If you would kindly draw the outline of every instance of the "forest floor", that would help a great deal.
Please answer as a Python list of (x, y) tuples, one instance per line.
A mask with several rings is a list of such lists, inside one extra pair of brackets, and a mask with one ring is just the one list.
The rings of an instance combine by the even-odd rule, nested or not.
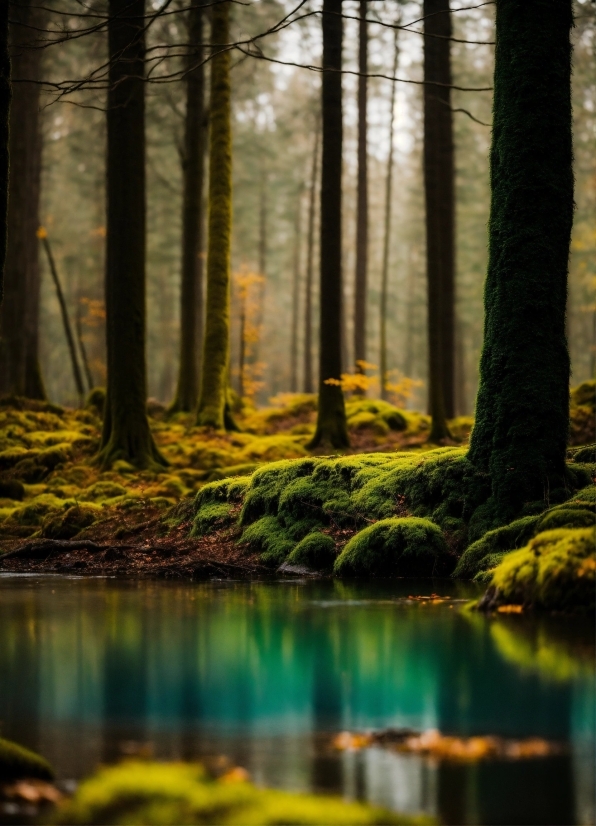
[[(315, 429), (316, 397), (290, 394), (275, 399), (270, 407), (236, 412), (240, 432), (220, 435), (194, 426), (192, 415), (170, 415), (157, 403), (147, 406), (156, 443), (170, 465), (162, 471), (136, 469), (122, 461), (105, 471), (94, 463), (101, 432), (101, 410), (91, 404), (80, 411), (22, 399), (0, 399), (0, 548), (4, 553), (0, 566), (5, 571), (95, 575), (155, 576), (172, 578), (261, 577), (276, 575), (257, 547), (239, 541), (239, 531), (217, 530), (191, 531), (196, 515), (195, 496), (207, 483), (247, 476), (268, 463), (312, 456), (306, 447)], [(385, 402), (357, 398), (346, 402), (351, 448), (343, 456), (424, 454), (438, 446), (428, 443), (429, 418), (422, 414), (400, 410)], [(571, 445), (594, 442), (593, 386), (572, 396)], [(467, 416), (451, 421), (452, 445), (465, 447), (474, 421)], [(344, 545), (357, 528), (333, 523), (325, 531), (338, 546)]]

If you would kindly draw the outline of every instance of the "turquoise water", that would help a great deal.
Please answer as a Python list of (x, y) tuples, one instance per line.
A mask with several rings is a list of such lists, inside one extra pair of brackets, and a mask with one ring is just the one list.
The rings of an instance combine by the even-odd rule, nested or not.
[[(332, 582), (180, 583), (2, 575), (0, 581), (0, 733), (48, 756), (62, 780), (81, 778), (100, 763), (140, 751), (165, 759), (225, 757), (247, 768), (257, 783), (290, 789), (328, 791), (407, 811), (426, 811), (451, 824), (569, 824), (594, 822), (594, 641), (591, 621), (515, 616), (492, 618), (460, 612), (461, 602), (475, 590), (452, 582), (399, 580), (366, 584)], [(453, 765), (376, 748), (338, 754), (329, 747), (330, 736), (341, 731), (405, 726), (461, 735), (494, 734), (517, 738), (537, 736), (564, 743), (565, 753), (549, 759)], [(434, 591), (452, 599), (435, 605), (407, 599), (409, 595), (428, 595)]]

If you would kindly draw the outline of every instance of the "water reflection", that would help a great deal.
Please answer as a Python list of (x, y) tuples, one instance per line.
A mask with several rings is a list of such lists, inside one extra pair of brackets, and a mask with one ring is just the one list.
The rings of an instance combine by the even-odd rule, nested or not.
[[(356, 586), (339, 583), (275, 583), (202, 585), (3, 576), (0, 580), (0, 715), (2, 733), (46, 754), (63, 777), (78, 777), (140, 743), (151, 743), (157, 756), (170, 759), (225, 754), (248, 768), (257, 782), (289, 788), (340, 792), (398, 809), (436, 813), (444, 823), (591, 823), (594, 817), (594, 681), (593, 636), (588, 622), (510, 617), (494, 620), (460, 614), (455, 607), (407, 603), (407, 593), (430, 593), (432, 588), (458, 596), (456, 583), (410, 582)], [(333, 753), (328, 746), (328, 732), (389, 726), (436, 727), (449, 734), (494, 734), (510, 737), (540, 736), (569, 743), (569, 754), (544, 760), (452, 766), (375, 748), (356, 753)]]

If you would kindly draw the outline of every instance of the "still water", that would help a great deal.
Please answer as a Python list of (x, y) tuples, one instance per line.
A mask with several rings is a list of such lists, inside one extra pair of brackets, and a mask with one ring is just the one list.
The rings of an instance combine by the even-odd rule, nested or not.
[[(180, 583), (1, 575), (0, 580), (0, 723), (2, 735), (39, 751), (53, 763), (61, 779), (79, 779), (100, 764), (141, 749), (163, 759), (226, 757), (247, 769), (256, 783), (289, 789), (333, 792), (405, 811), (426, 811), (447, 824), (588, 824), (594, 822), (594, 642), (591, 621), (515, 616), (486, 617), (461, 612), (457, 599), (471, 595), (470, 586), (443, 581), (399, 581), (364, 584), (332, 582)], [(415, 755), (397, 754), (377, 747), (355, 752), (333, 752), (329, 737), (342, 730), (367, 730), (387, 727), (436, 728), (450, 735), (492, 734), (515, 738), (537, 736), (564, 743), (565, 753), (554, 757), (513, 762), (495, 761), (464, 765), (438, 763)], [(435, 591), (452, 599), (433, 606), (406, 598)]]

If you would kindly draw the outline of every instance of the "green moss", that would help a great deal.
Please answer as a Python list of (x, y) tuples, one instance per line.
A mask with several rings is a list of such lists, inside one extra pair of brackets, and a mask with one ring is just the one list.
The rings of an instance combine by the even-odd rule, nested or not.
[(97, 506), (76, 504), (68, 507), (61, 512), (48, 514), (43, 521), (40, 533), (41, 537), (56, 539), (71, 539), (83, 530), (89, 527), (103, 516), (102, 509)]
[(506, 555), (494, 571), (490, 585), (481, 603), (481, 607), (492, 608), (508, 603), (519, 604), (550, 610), (589, 610), (594, 608), (596, 577), (596, 553), (595, 549), (596, 531), (592, 528), (577, 529), (557, 529), (538, 534), (522, 549)]
[(348, 428), (350, 430), (366, 429), (370, 428), (378, 435), (382, 436), (387, 434), (389, 430), (398, 431), (405, 431), (408, 425), (405, 414), (394, 406), (382, 400), (365, 399), (354, 399), (346, 402), (346, 413)]
[(200, 490), (195, 498), (194, 506), (195, 514), (191, 534), (196, 537), (201, 535), (215, 526), (221, 527), (231, 524), (232, 506), (239, 503), (250, 483), (250, 477), (234, 477), (207, 484)]
[(341, 576), (375, 575), (392, 576), (424, 576), (441, 575), (449, 563), (448, 550), (440, 528), (429, 520), (413, 517), (384, 519), (366, 528), (351, 538), (336, 561), (334, 567), (334, 573)]
[(81, 493), (81, 501), (92, 501), (99, 502), (119, 496), (126, 495), (127, 489), (123, 486), (115, 482), (108, 480), (100, 480)]
[(312, 531), (305, 536), (296, 546), (286, 560), (288, 564), (303, 566), (315, 570), (326, 570), (332, 568), (337, 555), (336, 546), (334, 541), (330, 536), (319, 531)]
[(170, 824), (209, 824), (255, 826), (273, 826), (277, 824), (342, 824), (412, 824), (433, 822), (426, 818), (403, 816), (359, 803), (347, 803), (338, 798), (298, 794), (258, 788), (247, 782), (228, 782), (209, 779), (200, 766), (189, 764), (164, 764), (140, 762), (129, 762), (113, 767), (103, 768), (94, 776), (80, 785), (74, 797), (59, 809), (54, 822), (60, 824), (144, 824), (148, 826), (166, 826)]
[(293, 549), (296, 543), (290, 538), (285, 530), (274, 516), (265, 516), (248, 526), (242, 533), (241, 541), (246, 543), (252, 550), (261, 551), (261, 560), (267, 564), (280, 565)]
[(0, 738), (0, 777), (3, 781), (24, 778), (35, 778), (45, 780), (52, 780), (54, 775), (53, 771), (50, 765), (44, 758), (16, 743)]
[(503, 527), (489, 531), (480, 539), (470, 545), (464, 552), (457, 565), (453, 575), (460, 578), (472, 578), (479, 572), (493, 566), (489, 558), (498, 553), (509, 552), (526, 544), (531, 537), (535, 535), (539, 516), (526, 516)]
[(596, 405), (596, 380), (589, 380), (572, 389), (570, 394), (572, 406), (586, 405), (594, 408)]
[(589, 527), (594, 525), (596, 521), (596, 517), (593, 511), (586, 508), (578, 507), (566, 507), (562, 505), (548, 511), (538, 520), (538, 531), (544, 531), (562, 527), (573, 528)]
[(106, 395), (106, 391), (104, 387), (94, 387), (89, 393), (85, 401), (85, 408), (96, 414), (99, 418), (103, 418), (105, 406)]

